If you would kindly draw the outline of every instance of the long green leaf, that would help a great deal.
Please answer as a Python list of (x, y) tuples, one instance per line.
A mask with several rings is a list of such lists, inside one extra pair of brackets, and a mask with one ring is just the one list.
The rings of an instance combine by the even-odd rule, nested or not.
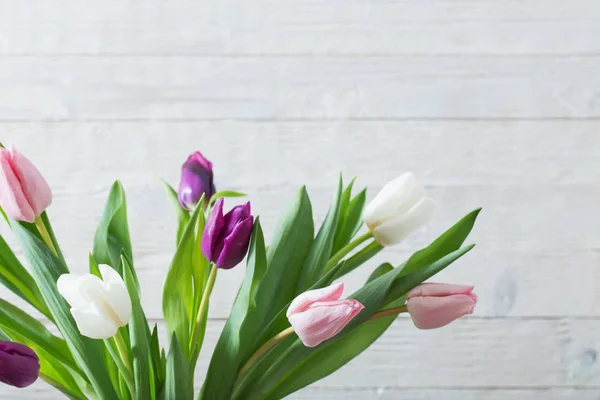
[(52, 316), (45, 303), (38, 287), (31, 275), (19, 261), (1, 235), (0, 236), (0, 281), (4, 286), (36, 308), (36, 309), (52, 320)]
[(103, 365), (103, 357), (99, 343), (81, 336), (71, 315), (69, 306), (57, 290), (56, 282), (61, 273), (66, 267), (47, 247), (47, 246), (26, 228), (16, 221), (12, 221), (12, 227), (24, 250), (24, 254), (32, 269), (34, 278), (62, 335), (65, 339), (74, 358), (81, 369), (89, 379), (97, 395), (105, 399), (113, 399), (117, 396), (114, 390), (109, 376)]
[[(121, 254), (124, 254), (128, 260), (132, 261), (133, 257), (127, 218), (126, 199), (124, 190), (120, 182), (116, 180), (111, 189), (101, 219), (95, 234), (93, 250), (93, 254), (97, 263), (109, 265), (122, 275)], [(135, 273), (136, 287), (140, 287)]]
[(313, 241), (303, 266), (298, 283), (296, 294), (303, 292), (314, 284), (321, 276), (325, 266), (331, 255), (340, 213), (340, 209), (342, 198), (342, 179), (340, 177), (335, 197), (331, 205), (328, 213), (316, 237)]
[(346, 245), (358, 231), (362, 225), (362, 216), (366, 200), (366, 189), (363, 189), (359, 194), (352, 199), (344, 211), (343, 217), (340, 216), (341, 222), (338, 226), (338, 228), (334, 245), (334, 253)]
[(150, 390), (155, 386), (150, 382), (150, 378), (155, 375), (152, 370), (151, 355), (149, 351), (151, 339), (148, 323), (142, 307), (136, 286), (133, 274), (133, 269), (124, 256), (120, 259), (123, 266), (123, 278), (130, 295), (132, 303), (132, 314), (130, 323), (128, 324), (133, 363), (135, 387), (135, 399), (140, 400), (149, 400), (157, 395)]
[(260, 327), (252, 314), (256, 309), (256, 290), (263, 277), (267, 265), (264, 238), (258, 217), (255, 222), (247, 262), (246, 275), (243, 283), (213, 354), (207, 374), (201, 397), (203, 399), (230, 399), (238, 369), (241, 367), (241, 360), (245, 358), (250, 347), (248, 344), (253, 342)]
[(166, 380), (163, 393), (161, 398), (165, 400), (193, 400), (193, 378), (190, 373), (189, 365), (183, 352), (176, 335), (171, 336), (170, 350), (167, 357), (166, 366)]
[(257, 293), (257, 309), (261, 311), (256, 317), (261, 325), (265, 326), (295, 297), (298, 280), (308, 252), (313, 241), (314, 227), (311, 202), (304, 186), (289, 205), (275, 232), (267, 254), (267, 270)]
[(196, 227), (200, 220), (202, 207), (198, 206), (192, 216), (174, 256), (165, 281), (163, 292), (163, 314), (170, 333), (176, 335), (180, 344), (184, 344), (182, 350), (187, 360), (191, 361), (192, 357), (189, 347), (192, 324), (195, 320), (193, 313), (195, 295), (194, 288), (194, 257), (196, 253), (195, 247), (197, 243), (196, 234)]

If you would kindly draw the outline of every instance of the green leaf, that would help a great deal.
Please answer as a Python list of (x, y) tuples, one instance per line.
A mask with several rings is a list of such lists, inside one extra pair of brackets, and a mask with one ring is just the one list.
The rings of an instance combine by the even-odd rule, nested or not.
[(427, 247), (413, 254), (403, 268), (402, 275), (407, 274), (415, 271), (421, 266), (430, 264), (442, 257), (460, 248), (470, 233), (481, 210), (481, 207), (468, 214), (439, 237)]
[(362, 225), (362, 216), (366, 200), (366, 189), (364, 189), (356, 196), (352, 200), (344, 210), (344, 214), (340, 216), (340, 223), (337, 230), (333, 253), (337, 252), (347, 244), (356, 234)]
[(52, 316), (45, 303), (38, 287), (31, 275), (19, 261), (1, 235), (0, 238), (0, 283), (17, 295), (30, 304), (52, 321)]
[(150, 378), (153, 374), (152, 370), (151, 357), (149, 350), (151, 341), (149, 328), (147, 320), (142, 308), (133, 273), (133, 269), (124, 256), (120, 259), (123, 266), (123, 275), (124, 281), (132, 301), (132, 314), (130, 323), (128, 324), (133, 363), (135, 387), (135, 399), (140, 400), (147, 400), (157, 395), (151, 392), (151, 387)]
[(383, 263), (374, 270), (368, 278), (366, 284), (367, 282), (367, 284), (380, 277), (393, 270), (395, 268), (389, 263)]
[(183, 208), (180, 204), (178, 198), (178, 194), (176, 190), (172, 187), (165, 181), (161, 180), (166, 190), (168, 196), (175, 209), (177, 216), (178, 222), (178, 226), (176, 240), (176, 244), (178, 245), (188, 224), (190, 219), (190, 215), (188, 211)]
[(161, 351), (159, 341), (158, 332), (158, 328), (156, 324), (155, 325), (151, 335), (150, 346), (150, 352), (153, 365), (153, 369), (155, 374), (156, 386), (156, 393), (160, 393), (164, 384), (165, 377), (165, 373), (162, 362), (161, 357)]
[(54, 247), (56, 250), (58, 254), (58, 256), (61, 260), (66, 266), (66, 262), (65, 259), (58, 242), (53, 229), (46, 211), (44, 211), (40, 216), (43, 223), (46, 228)]
[(230, 399), (238, 370), (241, 366), (242, 360), (249, 357), (248, 350), (255, 339), (260, 327), (253, 315), (256, 311), (256, 290), (262, 279), (267, 266), (263, 234), (258, 217), (254, 225), (247, 263), (246, 273), (243, 283), (212, 356), (201, 396), (204, 399)]
[(301, 293), (313, 285), (322, 275), (325, 267), (332, 254), (333, 244), (340, 213), (340, 206), (342, 199), (342, 179), (340, 177), (335, 197), (331, 205), (328, 213), (316, 237), (313, 241), (303, 266), (298, 283), (298, 286), (295, 294)]
[(189, 365), (183, 352), (176, 335), (173, 335), (171, 339), (170, 348), (167, 358), (166, 365), (166, 380), (164, 390), (161, 398), (165, 400), (193, 400), (193, 378), (190, 374), (190, 370)]
[[(193, 306), (191, 314), (192, 332), (189, 347), (192, 354), (192, 364), (195, 365), (200, 353), (205, 335), (207, 319), (206, 314), (201, 318), (199, 325), (194, 318), (200, 313), (201, 302), (208, 281), (208, 277), (211, 269), (211, 265), (202, 252), (201, 246), (204, 228), (205, 228), (205, 216), (203, 212), (199, 212), (196, 231), (195, 243), (192, 250), (192, 265), (191, 267), (193, 287)], [(202, 197), (200, 204), (202, 204), (204, 197)], [(208, 306), (205, 313), (208, 314)]]
[[(127, 218), (126, 199), (124, 190), (120, 182), (116, 180), (111, 189), (102, 216), (95, 235), (93, 253), (96, 263), (109, 265), (121, 275), (123, 274), (121, 266), (121, 254), (124, 254), (128, 260), (133, 260), (133, 257)], [(139, 284), (134, 272), (136, 286), (139, 292)]]
[(256, 316), (260, 325), (265, 326), (295, 297), (298, 280), (308, 252), (312, 244), (314, 232), (314, 227), (311, 204), (306, 190), (303, 186), (292, 202), (288, 204), (287, 210), (275, 230), (267, 255), (267, 271), (256, 295), (257, 309), (261, 311)]
[(70, 307), (57, 290), (56, 281), (66, 267), (47, 247), (44, 243), (25, 227), (13, 220), (11, 225), (24, 250), (24, 254), (33, 272), (33, 276), (63, 337), (66, 341), (73, 356), (80, 368), (89, 379), (97, 395), (101, 398), (113, 399), (117, 398), (108, 374), (104, 367), (103, 357), (99, 343), (83, 336), (79, 332), (70, 312)]
[(197, 241), (196, 234), (196, 227), (202, 217), (201, 213), (202, 207), (198, 206), (194, 212), (178, 246), (165, 280), (163, 292), (163, 313), (169, 332), (175, 333), (180, 344), (185, 344), (182, 349), (187, 360), (191, 361), (192, 357), (189, 347), (192, 324), (196, 321), (193, 312), (195, 300), (194, 283), (194, 265)]
[[(472, 227), (478, 210), (468, 215), (448, 230), (429, 246), (413, 255), (403, 266), (396, 268), (373, 279), (350, 297), (362, 303), (366, 308), (352, 320), (340, 334), (314, 348), (305, 348), (299, 340), (281, 342), (277, 348), (278, 357), (268, 355), (254, 365), (253, 371), (241, 380), (236, 393), (239, 398), (258, 398), (263, 399), (280, 398), (325, 376), (338, 369), (365, 349), (387, 328), (383, 322), (375, 324), (372, 332), (366, 328), (353, 331), (383, 306), (395, 301), (403, 302), (402, 298), (407, 292), (443, 269), (474, 247), (468, 246), (452, 250), (461, 246)], [(318, 354), (331, 346), (335, 347), (324, 356)], [(342, 341), (343, 345), (337, 344), (348, 335), (353, 338)], [(407, 266), (412, 272), (407, 273)]]
[(228, 198), (245, 197), (248, 195), (247, 194), (239, 192), (227, 190), (223, 191), (220, 191), (214, 194), (210, 199), (210, 200), (209, 204), (212, 205), (217, 199), (222, 198)]
[(39, 321), (12, 304), (0, 298), (0, 326), (5, 331), (11, 331), (17, 333), (29, 343), (33, 344), (39, 348), (43, 348), (49, 352), (56, 360), (75, 371), (80, 371), (64, 340), (55, 336)]

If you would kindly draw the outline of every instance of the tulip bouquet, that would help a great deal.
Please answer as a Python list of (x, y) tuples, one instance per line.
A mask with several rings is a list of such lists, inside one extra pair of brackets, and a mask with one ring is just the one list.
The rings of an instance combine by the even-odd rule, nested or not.
[[(479, 210), (472, 211), (425, 248), (418, 250), (403, 263), (369, 266), (369, 261), (386, 246), (396, 245), (430, 218), (435, 206), (413, 174), (407, 172), (391, 182), (366, 206), (366, 189), (353, 194), (354, 180), (345, 185), (340, 177), (328, 212), (321, 226), (315, 228), (310, 199), (303, 186), (285, 210), (268, 246), (265, 241), (259, 218), (252, 215), (250, 202), (225, 210), (225, 199), (243, 195), (232, 191), (215, 192), (212, 164), (199, 153), (192, 154), (183, 166), (180, 186), (177, 191), (165, 183), (168, 195), (176, 206), (178, 224), (175, 253), (166, 275), (162, 300), (166, 339), (159, 340), (158, 326), (150, 326), (140, 302), (143, 290), (138, 283), (128, 227), (125, 194), (120, 182), (113, 184), (90, 250), (88, 274), (71, 274), (46, 212), (53, 199), (47, 182), (30, 161), (13, 148), (0, 148), (0, 204), (3, 216), (22, 249), (25, 267), (0, 235), (0, 283), (28, 303), (27, 311), (0, 298), (0, 382), (23, 388), (40, 378), (71, 399), (211, 399), (280, 399), (336, 371), (366, 349), (387, 330), (400, 313), (409, 313), (418, 329), (438, 328), (472, 312), (477, 300), (472, 287), (424, 282), (470, 251), (474, 245), (462, 246), (475, 222)], [(212, 355), (202, 353), (211, 293), (216, 279), (241, 263), (246, 258), (245, 277)], [(370, 276), (361, 288), (343, 299), (344, 277), (356, 268), (371, 268)], [(199, 356), (210, 360), (200, 391), (194, 395), (194, 377)]]

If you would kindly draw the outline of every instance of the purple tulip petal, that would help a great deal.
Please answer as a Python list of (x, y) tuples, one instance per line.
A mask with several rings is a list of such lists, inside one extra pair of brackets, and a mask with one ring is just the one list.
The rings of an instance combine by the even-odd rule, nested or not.
[(251, 235), (253, 226), (253, 217), (251, 216), (240, 223), (236, 225), (232, 232), (227, 235), (223, 242), (223, 247), (216, 262), (216, 267), (222, 269), (231, 269), (242, 261), (248, 250)]
[(218, 254), (216, 251), (219, 246), (220, 238), (222, 231), (224, 230), (225, 224), (223, 213), (224, 199), (222, 197), (216, 201), (212, 210), (206, 222), (201, 245), (202, 251), (204, 255), (209, 261), (213, 261), (217, 258)]
[(192, 211), (196, 206), (204, 193), (206, 202), (214, 195), (216, 191), (215, 187), (212, 167), (212, 163), (203, 157), (201, 153), (198, 152), (191, 154), (183, 166), (178, 193), (179, 202), (182, 207)]
[(0, 342), (0, 382), (20, 388), (27, 387), (36, 381), (39, 375), (40, 366), (38, 357), (35, 352), (28, 347), (18, 343), (8, 342)]

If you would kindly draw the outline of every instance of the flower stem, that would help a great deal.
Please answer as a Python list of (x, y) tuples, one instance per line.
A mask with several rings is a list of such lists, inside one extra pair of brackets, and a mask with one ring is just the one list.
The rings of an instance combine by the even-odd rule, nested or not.
[(374, 313), (366, 322), (372, 321), (375, 320), (382, 318), (400, 314), (400, 313), (407, 312), (407, 308), (406, 304), (401, 306), (395, 307), (387, 309)]
[(264, 344), (257, 350), (240, 370), (238, 375), (242, 375), (246, 373), (253, 364), (254, 364), (267, 352), (282, 340), (295, 332), (293, 327), (289, 327), (272, 338)]
[(370, 231), (358, 237), (339, 250), (329, 261), (325, 267), (324, 273), (326, 273), (330, 270), (336, 265), (348, 254), (357, 247), (372, 237), (372, 233)]
[(217, 272), (217, 268), (214, 264), (209, 275), (208, 280), (204, 289), (203, 295), (200, 303), (195, 325), (193, 328), (193, 332), (191, 346), (198, 342), (199, 338), (200, 330), (201, 325), (207, 317), (210, 296), (212, 292), (216, 280)]
[[(279, 333), (265, 343), (255, 352), (240, 370), (238, 375), (240, 376), (244, 374), (264, 355), (272, 348), (285, 338), (289, 336), (295, 332), (292, 326)], [(383, 310), (373, 314), (366, 322), (368, 322), (382, 318), (400, 314), (400, 313), (407, 312), (407, 305), (401, 306)]]
[(113, 348), (107, 342), (107, 348), (113, 359), (117, 365), (127, 385), (132, 396), (135, 396), (135, 385), (133, 379), (133, 373), (130, 359), (128, 350), (123, 338), (119, 332), (113, 338), (114, 343), (115, 343), (118, 350), (118, 354), (115, 353)]
[(36, 217), (35, 221), (35, 225), (37, 228), (44, 242), (53, 253), (58, 257), (58, 253), (56, 249), (48, 231), (41, 217)]

